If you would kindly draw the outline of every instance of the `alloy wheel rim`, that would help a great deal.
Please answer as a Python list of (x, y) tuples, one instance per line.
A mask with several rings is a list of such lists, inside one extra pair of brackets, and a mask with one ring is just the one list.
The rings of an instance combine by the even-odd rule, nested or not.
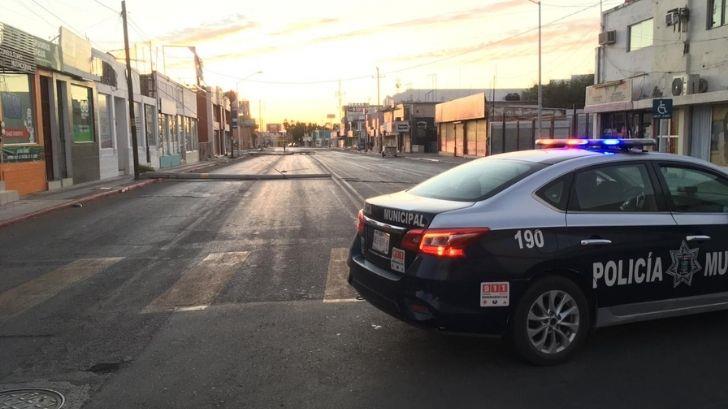
[(530, 306), (526, 323), (528, 338), (533, 348), (544, 354), (550, 355), (562, 352), (572, 344), (579, 330), (580, 318), (580, 312), (577, 304), (573, 297), (564, 291), (556, 290), (550, 290), (539, 295)]

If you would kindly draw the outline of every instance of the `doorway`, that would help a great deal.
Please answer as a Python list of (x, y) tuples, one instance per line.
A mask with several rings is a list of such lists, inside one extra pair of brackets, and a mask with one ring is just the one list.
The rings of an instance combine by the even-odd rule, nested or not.
[(54, 174), (53, 147), (51, 133), (50, 94), (51, 81), (50, 77), (40, 76), (41, 100), (41, 121), (44, 143), (44, 156), (46, 171), (46, 180), (48, 181), (55, 180)]
[(128, 120), (126, 104), (126, 100), (118, 97), (114, 97), (115, 123), (116, 142), (118, 162), (118, 168), (119, 174), (128, 174), (129, 166), (129, 149), (128, 126)]
[(57, 79), (56, 84), (56, 89), (57, 111), (59, 138), (59, 153), (57, 156), (59, 159), (58, 163), (59, 177), (64, 179), (69, 177), (68, 167), (67, 146), (66, 137), (67, 139), (67, 125), (69, 122), (66, 112), (68, 104), (67, 86), (65, 82)]

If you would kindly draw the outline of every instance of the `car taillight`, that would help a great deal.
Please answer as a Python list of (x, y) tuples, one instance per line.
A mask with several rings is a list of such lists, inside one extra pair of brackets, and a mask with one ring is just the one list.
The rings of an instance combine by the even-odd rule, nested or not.
[(406, 232), (406, 233), (402, 239), (400, 246), (405, 250), (417, 253), (419, 250), (421, 240), (425, 230), (419, 229), (414, 229)]
[(419, 241), (419, 252), (425, 254), (439, 257), (450, 258), (461, 258), (465, 256), (465, 250), (472, 242), (488, 232), (489, 228), (462, 228), (460, 229), (428, 229), (421, 233), (421, 238)]
[(366, 223), (364, 214), (363, 210), (359, 210), (357, 217), (357, 223), (356, 225), (357, 229), (357, 233), (361, 235), (362, 234), (364, 233)]

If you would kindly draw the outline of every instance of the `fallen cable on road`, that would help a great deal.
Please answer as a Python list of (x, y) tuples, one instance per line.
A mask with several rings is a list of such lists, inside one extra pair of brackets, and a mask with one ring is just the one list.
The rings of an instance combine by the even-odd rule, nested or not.
[(277, 180), (300, 179), (331, 179), (331, 173), (309, 174), (289, 174), (285, 173), (277, 174), (229, 174), (207, 173), (185, 173), (147, 172), (142, 175), (143, 178), (150, 179), (194, 180)]

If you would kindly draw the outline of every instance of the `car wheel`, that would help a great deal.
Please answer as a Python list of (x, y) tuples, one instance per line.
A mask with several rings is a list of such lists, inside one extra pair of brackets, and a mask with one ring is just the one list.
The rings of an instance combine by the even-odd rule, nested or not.
[(518, 354), (530, 363), (543, 366), (564, 363), (585, 342), (590, 325), (589, 309), (586, 298), (580, 288), (571, 280), (557, 276), (550, 276), (534, 282), (523, 295), (515, 308), (510, 327), (513, 346)]

